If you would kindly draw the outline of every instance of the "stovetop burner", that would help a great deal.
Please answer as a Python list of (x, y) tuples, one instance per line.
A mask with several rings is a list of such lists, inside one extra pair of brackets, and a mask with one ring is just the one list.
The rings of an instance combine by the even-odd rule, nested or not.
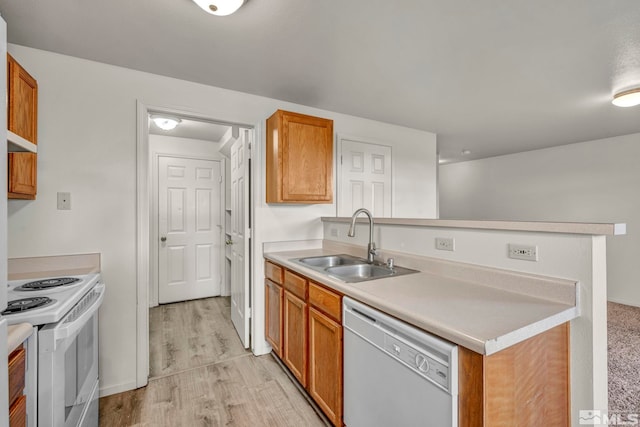
[(5, 310), (0, 314), (5, 315), (14, 313), (23, 312), (34, 309), (44, 307), (54, 302), (55, 301), (48, 297), (32, 297), (9, 301)]
[(42, 290), (54, 288), (56, 287), (70, 285), (82, 280), (78, 278), (68, 277), (62, 277), (60, 278), (53, 278), (40, 280), (27, 283), (16, 288), (18, 290), (30, 291), (33, 290)]

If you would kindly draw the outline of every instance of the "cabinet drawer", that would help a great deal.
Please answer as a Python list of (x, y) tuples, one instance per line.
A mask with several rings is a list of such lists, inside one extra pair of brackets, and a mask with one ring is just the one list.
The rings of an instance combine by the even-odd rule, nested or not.
[(333, 318), (334, 319), (339, 322), (341, 321), (341, 295), (327, 289), (312, 282), (309, 285), (309, 303)]
[(21, 396), (25, 387), (25, 374), (26, 352), (22, 346), (10, 354), (8, 361), (9, 387), (9, 403), (13, 402), (20, 396)]
[(285, 269), (284, 278), (284, 288), (293, 294), (302, 299), (306, 299), (307, 281), (304, 277), (299, 276)]
[(265, 261), (265, 277), (278, 284), (281, 285), (283, 284), (283, 268), (279, 266), (268, 261)]

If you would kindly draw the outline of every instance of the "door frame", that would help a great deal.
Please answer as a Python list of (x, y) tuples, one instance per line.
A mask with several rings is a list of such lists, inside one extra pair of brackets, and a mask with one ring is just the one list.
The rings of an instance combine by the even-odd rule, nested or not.
[(151, 244), (150, 265), (149, 294), (149, 308), (154, 307), (159, 305), (159, 265), (158, 263), (159, 255), (159, 175), (158, 162), (160, 157), (166, 157), (184, 159), (215, 161), (220, 162), (221, 170), (221, 180), (220, 185), (221, 189), (219, 203), (221, 227), (221, 233), (219, 238), (219, 242), (221, 250), (221, 256), (219, 260), (219, 270), (222, 277), (221, 290), (220, 296), (227, 296), (224, 288), (225, 274), (225, 232), (224, 234), (226, 178), (225, 174), (227, 161), (222, 155), (214, 157), (210, 156), (183, 155), (163, 152), (148, 153), (152, 158), (152, 188), (151, 195), (152, 199), (151, 212), (151, 221), (150, 240)]
[(154, 113), (174, 115), (186, 118), (238, 126), (253, 129), (255, 141), (256, 137), (256, 125), (221, 120), (199, 113), (178, 108), (145, 104), (139, 98), (136, 102), (136, 290), (137, 303), (136, 315), (136, 388), (148, 385), (149, 367), (149, 284), (152, 266), (150, 260), (151, 255), (152, 199), (152, 168), (149, 147), (149, 130), (148, 115)]

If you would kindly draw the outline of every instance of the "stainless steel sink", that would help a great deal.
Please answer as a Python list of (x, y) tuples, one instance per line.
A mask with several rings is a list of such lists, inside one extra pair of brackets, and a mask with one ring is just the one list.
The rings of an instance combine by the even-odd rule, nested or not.
[(345, 254), (332, 255), (298, 258), (292, 259), (291, 261), (312, 269), (331, 277), (349, 283), (353, 283), (389, 277), (399, 276), (418, 272), (418, 271), (402, 267), (394, 266), (392, 268), (383, 264), (371, 264), (365, 259)]
[(356, 265), (349, 265), (326, 268), (326, 272), (332, 277), (342, 280), (348, 283), (360, 282), (382, 278), (399, 276), (409, 274), (416, 273), (419, 271), (396, 266), (392, 268), (390, 268), (384, 265), (368, 264), (358, 264)]
[(325, 268), (338, 266), (360, 264), (368, 262), (364, 259), (344, 254), (338, 254), (340, 255), (319, 256), (302, 258), (295, 260), (300, 263), (312, 267)]

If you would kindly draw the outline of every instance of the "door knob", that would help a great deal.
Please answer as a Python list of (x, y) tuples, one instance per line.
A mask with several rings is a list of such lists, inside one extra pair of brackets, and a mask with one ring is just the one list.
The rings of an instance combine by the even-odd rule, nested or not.
[(225, 244), (228, 245), (232, 245), (233, 243), (234, 242), (230, 239), (226, 239)]
[(161, 242), (166, 242), (167, 238), (164, 236), (160, 238)]

